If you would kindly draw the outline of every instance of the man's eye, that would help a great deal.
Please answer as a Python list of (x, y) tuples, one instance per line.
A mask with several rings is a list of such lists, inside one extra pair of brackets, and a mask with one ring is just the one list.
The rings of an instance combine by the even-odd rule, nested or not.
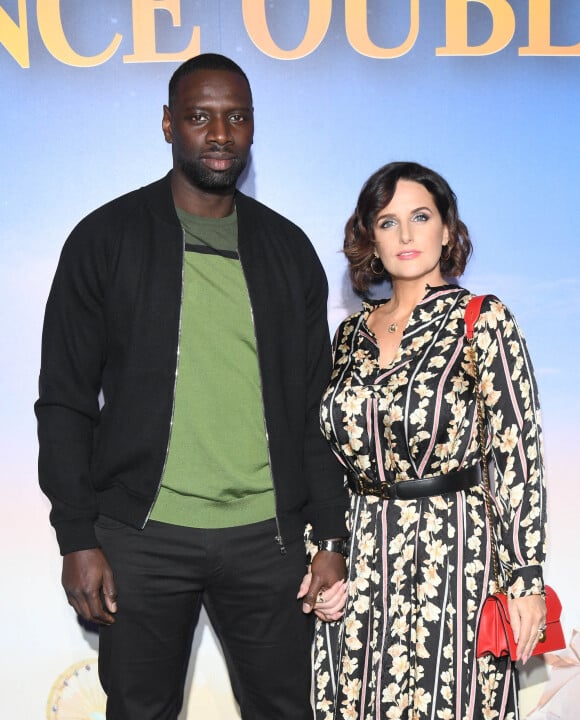
[(246, 116), (240, 113), (236, 113), (231, 115), (230, 116), (230, 121), (235, 122), (235, 123), (242, 122), (246, 120)]

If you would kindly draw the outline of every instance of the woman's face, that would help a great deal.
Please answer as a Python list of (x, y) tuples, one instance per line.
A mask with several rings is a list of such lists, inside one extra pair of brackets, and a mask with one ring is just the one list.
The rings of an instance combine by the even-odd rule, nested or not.
[(431, 194), (422, 184), (407, 180), (398, 180), (393, 198), (387, 206), (378, 212), (373, 228), (376, 253), (393, 281), (402, 280), (417, 280), (433, 286), (444, 284), (439, 263), (443, 246), (448, 244), (448, 229), (444, 224)]

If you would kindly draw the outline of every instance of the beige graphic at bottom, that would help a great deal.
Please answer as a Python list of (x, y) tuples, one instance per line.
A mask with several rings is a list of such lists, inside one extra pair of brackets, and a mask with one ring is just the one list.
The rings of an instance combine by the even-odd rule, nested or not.
[(71, 666), (63, 672), (52, 686), (48, 701), (46, 714), (47, 720), (105, 720), (106, 702), (106, 696), (99, 682), (96, 656), (82, 661)]

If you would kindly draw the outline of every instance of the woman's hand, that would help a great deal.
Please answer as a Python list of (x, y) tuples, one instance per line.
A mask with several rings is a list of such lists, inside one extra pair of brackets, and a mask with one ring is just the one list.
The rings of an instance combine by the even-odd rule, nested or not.
[(517, 659), (525, 663), (530, 657), (534, 648), (538, 642), (541, 632), (545, 631), (546, 615), (546, 604), (543, 596), (537, 594), (508, 600), (508, 608), (510, 621), (517, 647)]
[[(313, 607), (314, 614), (321, 620), (328, 622), (338, 620), (342, 617), (347, 597), (347, 584), (345, 580), (339, 580), (328, 589), (324, 588), (318, 592), (315, 603)], [(299, 599), (305, 596), (308, 592), (313, 575), (309, 573), (304, 576), (297, 596)]]

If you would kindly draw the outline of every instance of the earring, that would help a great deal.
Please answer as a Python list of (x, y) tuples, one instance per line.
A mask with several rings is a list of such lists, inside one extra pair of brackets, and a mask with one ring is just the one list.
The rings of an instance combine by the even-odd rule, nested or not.
[[(385, 270), (384, 266), (382, 262), (378, 256), (374, 255), (370, 263), (370, 269), (373, 274), (377, 276), (380, 276), (384, 274)], [(380, 263), (379, 264), (379, 268), (377, 268), (376, 262)]]

